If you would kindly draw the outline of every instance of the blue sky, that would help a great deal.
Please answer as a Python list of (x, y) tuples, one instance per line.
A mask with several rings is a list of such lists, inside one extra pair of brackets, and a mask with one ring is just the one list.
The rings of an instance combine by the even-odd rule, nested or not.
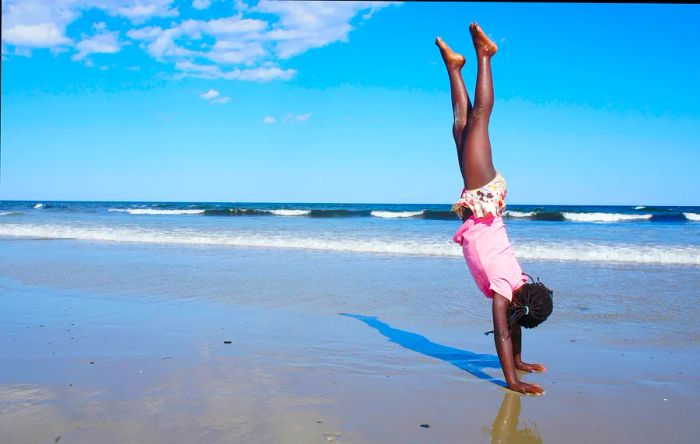
[(475, 62), (467, 25), (477, 20), (500, 48), (493, 60), (496, 98), (490, 130), (496, 167), (509, 179), (509, 203), (700, 205), (700, 107), (700, 61), (696, 56), (700, 41), (700, 8), (694, 5), (410, 3), (359, 3), (132, 0), (2, 0), (2, 199), (449, 203), (459, 195), (461, 184), (451, 133), (451, 109), (447, 76), (434, 41), (437, 35), (466, 56), (465, 81), (471, 94), (475, 78)]

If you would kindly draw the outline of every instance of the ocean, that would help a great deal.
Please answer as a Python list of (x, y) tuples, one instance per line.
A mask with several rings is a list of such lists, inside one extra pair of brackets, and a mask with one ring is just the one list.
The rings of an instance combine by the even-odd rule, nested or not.
[(461, 224), (446, 205), (3, 201), (0, 205), (0, 406), (0, 442), (67, 440), (78, 442), (310, 442), (334, 440), (353, 442), (501, 442), (502, 423), (553, 442), (691, 442), (700, 432), (691, 411), (698, 404), (700, 340), (698, 293), (700, 286), (700, 207), (510, 205), (504, 221), (524, 271), (554, 290), (554, 311), (544, 324), (522, 334), (525, 361), (545, 364), (547, 373), (520, 376), (543, 387), (548, 395), (536, 398), (511, 396), (496, 382), (503, 378), (493, 347), (491, 303), (478, 289), (452, 236)]
[[(427, 204), (246, 203), (130, 202), (0, 201), (0, 238), (68, 239), (117, 243), (130, 243), (318, 250), (385, 255), (461, 257), (461, 249), (450, 239), (461, 223), (447, 205)], [(660, 206), (595, 206), (509, 205), (505, 217), (509, 235), (517, 256), (523, 260), (629, 264), (700, 265), (700, 207)]]

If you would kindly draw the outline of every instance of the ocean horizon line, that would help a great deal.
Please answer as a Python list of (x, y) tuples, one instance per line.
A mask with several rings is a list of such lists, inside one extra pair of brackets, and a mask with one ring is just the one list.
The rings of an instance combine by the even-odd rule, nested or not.
[[(272, 204), (293, 205), (412, 205), (451, 206), (454, 202), (437, 203), (421, 202), (383, 202), (317, 201), (251, 201), (183, 200), (96, 200), (48, 199), (0, 199), (0, 203), (4, 202), (11, 203), (116, 203), (120, 204), (131, 203), (156, 204), (242, 204), (246, 205), (257, 204), (268, 205)], [(604, 203), (600, 204), (592, 203), (526, 203), (508, 202), (506, 206), (541, 207), (640, 207), (646, 208), (663, 207), (700, 208), (700, 204), (696, 205), (686, 204), (628, 203), (622, 204)]]

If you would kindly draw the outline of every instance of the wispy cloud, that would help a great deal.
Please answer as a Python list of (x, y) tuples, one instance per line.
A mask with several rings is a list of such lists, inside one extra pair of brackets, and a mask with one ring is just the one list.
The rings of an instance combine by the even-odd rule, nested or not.
[(302, 122), (309, 120), (312, 114), (308, 113), (301, 114), (287, 113), (283, 119), (283, 123)]
[(206, 92), (199, 95), (200, 98), (207, 100), (211, 100), (217, 98), (220, 94), (220, 92), (214, 89), (211, 89)]
[[(376, 11), (397, 3), (381, 2), (283, 2), (262, 0), (253, 6), (242, 0), (233, 1), (235, 11), (233, 15), (204, 20), (183, 17), (173, 0), (2, 0), (2, 30), (3, 52), (8, 55), (39, 48), (75, 48), (73, 59), (79, 61), (94, 53), (115, 54), (125, 43), (119, 41), (120, 32), (139, 44), (154, 60), (175, 67), (175, 78), (194, 77), (262, 82), (291, 79), (296, 74), (296, 70), (280, 66), (288, 59), (312, 49), (338, 42), (347, 42), (355, 20), (368, 21)], [(90, 36), (84, 34), (76, 42), (66, 35), (66, 27), (89, 9), (96, 9), (126, 21), (128, 28), (109, 32), (103, 24)], [(192, 0), (193, 9), (208, 9), (213, 0)], [(147, 23), (158, 18), (173, 18), (167, 26), (160, 20), (155, 25)], [(14, 47), (5, 50), (6, 44)]]
[(276, 119), (274, 117), (270, 116), (266, 116), (262, 119), (262, 123), (267, 124), (274, 124), (276, 123)]
[(338, 41), (347, 42), (349, 33), (354, 29), (349, 22), (361, 11), (369, 11), (360, 18), (364, 20), (369, 19), (374, 12), (393, 3), (387, 2), (293, 2), (268, 1), (262, 0), (254, 7), (252, 11), (276, 16), (277, 20), (265, 37), (273, 43), (275, 53), (283, 60), (305, 52), (310, 49), (324, 46)]
[(75, 46), (78, 52), (72, 56), (72, 60), (81, 60), (90, 54), (99, 53), (112, 54), (120, 51), (121, 46), (118, 40), (118, 31), (111, 32), (107, 30), (104, 22), (99, 22), (93, 25), (96, 32), (93, 36), (88, 36), (83, 34), (82, 38)]
[(199, 10), (207, 9), (212, 4), (211, 0), (193, 0), (192, 3), (192, 7)]
[(222, 96), (218, 90), (214, 89), (209, 89), (209, 90), (199, 95), (199, 97), (213, 104), (224, 104), (229, 102), (230, 97), (226, 96)]
[(175, 17), (179, 14), (177, 8), (172, 6), (173, 0), (2, 0), (2, 43), (25, 48), (52, 48), (62, 46), (69, 46), (74, 43), (66, 34), (66, 27), (80, 16), (84, 10), (96, 9), (104, 11), (110, 16), (126, 18), (132, 23), (142, 23), (155, 17)]
[(44, 47), (48, 48), (68, 44), (72, 41), (67, 38), (56, 24), (52, 23), (38, 23), (36, 24), (19, 24), (3, 31), (2, 36), (3, 42), (20, 47), (33, 48), (39, 48)]

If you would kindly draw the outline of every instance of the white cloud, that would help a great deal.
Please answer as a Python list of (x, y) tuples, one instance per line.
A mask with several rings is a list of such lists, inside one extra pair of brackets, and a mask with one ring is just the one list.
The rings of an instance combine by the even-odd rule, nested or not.
[(199, 95), (199, 97), (206, 100), (210, 100), (218, 98), (220, 94), (219, 90), (211, 89), (204, 93)]
[(312, 114), (308, 113), (300, 114), (289, 113), (283, 118), (283, 123), (298, 122), (303, 122), (309, 120)]
[(259, 67), (259, 68), (230, 71), (224, 74), (223, 78), (254, 81), (261, 82), (265, 82), (278, 79), (281, 80), (287, 80), (292, 78), (296, 73), (296, 71), (292, 69), (282, 69), (278, 67)]
[(275, 15), (279, 17), (272, 31), (267, 34), (267, 38), (275, 42), (275, 49), (278, 56), (284, 59), (303, 53), (310, 49), (324, 46), (339, 41), (347, 42), (349, 32), (354, 29), (350, 22), (361, 11), (369, 10), (370, 12), (363, 15), (361, 19), (368, 19), (376, 11), (393, 3), (387, 2), (283, 2), (262, 0), (254, 9), (255, 11)]
[[(36, 48), (50, 48), (54, 53), (74, 48), (73, 60), (85, 60), (90, 54), (99, 53), (113, 54), (119, 52), (125, 41), (119, 41), (119, 33), (108, 31), (105, 22), (94, 23), (94, 36), (85, 35), (73, 42), (66, 34), (66, 28), (87, 10), (96, 9), (114, 17), (125, 19), (139, 26), (122, 30), (128, 38), (139, 42), (139, 46), (153, 58), (175, 68), (174, 78), (193, 77), (264, 82), (290, 79), (296, 74), (295, 70), (279, 66), (285, 60), (310, 50), (336, 42), (346, 42), (355, 26), (371, 18), (376, 11), (396, 3), (380, 2), (280, 2), (263, 0), (253, 6), (242, 0), (234, 0), (235, 15), (207, 20), (182, 19), (174, 0), (2, 0), (2, 31), (3, 55), (25, 54)], [(192, 0), (192, 8), (207, 9), (214, 0)], [(161, 21), (149, 24), (150, 19), (174, 17), (168, 25)]]
[(193, 0), (192, 3), (193, 8), (200, 10), (205, 9), (207, 9), (211, 4), (211, 0)]
[(79, 14), (72, 6), (73, 0), (57, 0), (53, 1), (43, 0), (2, 0), (2, 43), (24, 48), (50, 48), (71, 43), (70, 39), (65, 35), (65, 29), (68, 24), (77, 18)]
[(209, 90), (199, 95), (199, 97), (207, 101), (212, 104), (224, 104), (229, 102), (230, 97), (226, 96), (222, 96), (218, 90), (214, 89), (209, 89)]
[(139, 23), (154, 17), (172, 17), (178, 14), (177, 8), (170, 7), (174, 0), (2, 0), (2, 43), (25, 48), (53, 48), (74, 43), (66, 35), (66, 27), (81, 15), (83, 10), (96, 9), (102, 10), (113, 16), (125, 17), (135, 23)]
[(83, 60), (87, 55), (96, 53), (111, 54), (119, 52), (121, 48), (121, 46), (118, 40), (118, 31), (110, 32), (105, 28), (104, 23), (98, 23), (93, 27), (99, 32), (92, 36), (83, 35), (83, 39), (74, 45), (79, 52), (72, 56), (72, 60)]
[(180, 15), (177, 7), (171, 7), (173, 0), (91, 0), (86, 3), (93, 3), (95, 7), (106, 10), (111, 15), (126, 17), (134, 23), (141, 23), (153, 17), (174, 17)]
[(267, 124), (274, 124), (276, 123), (276, 119), (274, 117), (270, 116), (265, 116), (262, 121), (262, 123)]
[(30, 47), (52, 47), (67, 44), (72, 42), (63, 33), (55, 23), (40, 23), (38, 24), (16, 25), (8, 29), (4, 29), (2, 35), (3, 42), (17, 46)]
[(260, 82), (266, 82), (274, 80), (287, 80), (293, 77), (297, 72), (292, 69), (282, 69), (278, 67), (263, 67), (248, 69), (235, 69), (227, 71), (222, 70), (219, 66), (210, 64), (198, 64), (188, 61), (176, 62), (175, 69), (181, 72), (175, 78), (192, 77), (211, 79), (244, 80)]

